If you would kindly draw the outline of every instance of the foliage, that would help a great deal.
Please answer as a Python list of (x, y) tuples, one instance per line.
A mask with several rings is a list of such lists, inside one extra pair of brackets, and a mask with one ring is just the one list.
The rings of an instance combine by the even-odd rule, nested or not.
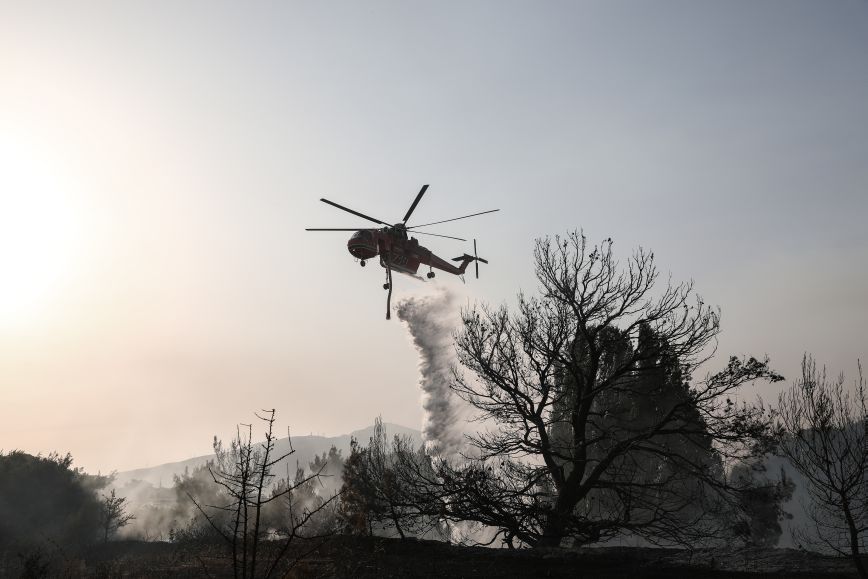
[[(175, 475), (173, 487), (175, 499), (169, 519), (173, 522), (169, 535), (171, 540), (175, 542), (208, 541), (220, 537), (214, 527), (228, 526), (229, 514), (217, 509), (209, 509), (208, 514), (211, 518), (210, 522), (203, 511), (194, 507), (190, 508), (191, 502), (190, 497), (195, 498), (195, 502), (201, 505), (218, 505), (228, 500), (220, 486), (215, 484), (211, 473), (215, 465), (213, 459), (190, 470), (186, 469), (182, 475)], [(215, 436), (212, 447), (218, 448), (220, 443)]]
[(110, 493), (102, 496), (101, 511), (101, 525), (103, 532), (103, 541), (106, 542), (121, 528), (129, 524), (136, 517), (126, 512), (127, 506), (127, 498), (116, 496), (116, 492), (113, 488)]
[(80, 469), (72, 467), (72, 457), (68, 454), (64, 456), (54, 453), (47, 456), (33, 456), (20, 451), (13, 451), (6, 454), (0, 453), (0, 546), (35, 544), (48, 541), (67, 546), (86, 545), (96, 540), (100, 535), (102, 506), (96, 492), (107, 485), (110, 479), (106, 477), (85, 475)]
[(351, 443), (351, 452), (344, 467), (343, 479), (344, 483), (341, 493), (340, 514), (345, 531), (353, 534), (368, 535), (388, 535), (394, 533), (403, 539), (408, 535), (421, 536), (438, 527), (439, 518), (430, 506), (430, 501), (424, 481), (431, 476), (430, 461), (423, 449), (414, 450), (409, 439), (395, 436), (390, 445), (381, 418), (376, 418), (373, 434), (367, 446), (362, 446), (354, 438)]
[(341, 452), (333, 444), (327, 452), (323, 452), (322, 455), (315, 455), (313, 460), (309, 464), (309, 472), (319, 474), (318, 478), (319, 487), (318, 494), (330, 496), (340, 491), (344, 464), (344, 459)]

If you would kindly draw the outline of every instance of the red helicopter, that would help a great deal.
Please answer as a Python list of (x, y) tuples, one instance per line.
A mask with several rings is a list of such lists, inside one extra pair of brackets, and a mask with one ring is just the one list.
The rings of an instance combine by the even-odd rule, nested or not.
[(475, 262), (476, 277), (480, 276), (478, 262), (489, 263), (476, 255), (476, 242), (474, 238), (474, 255), (464, 254), (451, 260), (461, 264), (457, 267), (444, 260), (425, 247), (420, 245), (417, 239), (408, 236), (408, 232), (418, 234), (467, 241), (462, 238), (413, 230), (420, 228), (499, 211), (495, 209), (440, 221), (407, 227), (407, 222), (430, 185), (425, 184), (420, 190), (401, 222), (394, 225), (358, 212), (323, 198), (323, 202), (367, 220), (385, 226), (380, 228), (307, 228), (306, 231), (355, 231), (347, 243), (349, 252), (359, 260), (362, 267), (366, 266), (366, 261), (380, 255), (380, 264), (386, 271), (386, 281), (383, 285), (384, 289), (388, 290), (386, 319), (390, 319), (390, 302), (392, 286), (392, 270), (409, 275), (415, 276), (421, 264), (429, 267), (426, 277), (430, 279), (435, 277), (434, 268), (456, 275), (463, 275), (469, 263)]

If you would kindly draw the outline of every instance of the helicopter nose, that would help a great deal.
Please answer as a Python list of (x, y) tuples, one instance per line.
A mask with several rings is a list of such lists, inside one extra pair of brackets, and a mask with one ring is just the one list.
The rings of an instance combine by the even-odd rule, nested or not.
[(359, 259), (369, 259), (375, 257), (377, 254), (377, 252), (368, 248), (362, 248), (356, 247), (354, 248), (348, 248), (350, 253), (355, 257)]
[(348, 251), (355, 257), (363, 260), (372, 258), (377, 255), (377, 251), (376, 247), (357, 239), (351, 239), (348, 243)]

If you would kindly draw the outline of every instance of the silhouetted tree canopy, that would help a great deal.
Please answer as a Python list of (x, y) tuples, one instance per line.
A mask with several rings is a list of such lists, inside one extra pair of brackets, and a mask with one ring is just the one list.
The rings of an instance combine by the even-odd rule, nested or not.
[(102, 536), (102, 503), (97, 491), (105, 487), (110, 479), (106, 477), (85, 475), (81, 470), (72, 467), (72, 458), (69, 454), (65, 455), (34, 456), (20, 451), (13, 451), (6, 454), (0, 453), (0, 546), (33, 544), (52, 541), (65, 547), (88, 544)]
[(430, 468), (430, 459), (422, 449), (414, 449), (409, 438), (395, 437), (389, 441), (381, 419), (376, 418), (374, 432), (365, 447), (353, 438), (351, 442), (351, 452), (344, 466), (340, 508), (340, 514), (345, 531), (353, 534), (372, 535), (423, 536), (437, 529), (439, 521), (437, 514), (436, 501), (432, 503), (425, 481), (433, 474)]

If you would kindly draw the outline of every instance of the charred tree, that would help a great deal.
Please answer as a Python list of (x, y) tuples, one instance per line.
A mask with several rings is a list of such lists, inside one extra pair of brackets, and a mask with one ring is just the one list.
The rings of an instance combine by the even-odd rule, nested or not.
[[(221, 538), (229, 549), (234, 577), (244, 579), (269, 578), (287, 573), (286, 558), (293, 540), (302, 536), (305, 525), (320, 511), (328, 506), (334, 497), (305, 508), (279, 528), (268, 528), (266, 511), (280, 500), (291, 501), (291, 494), (319, 477), (319, 473), (298, 476), (292, 481), (275, 481), (274, 467), (296, 451), (290, 446), (290, 451), (283, 453), (276, 453), (277, 437), (274, 432), (275, 410), (269, 410), (255, 416), (265, 424), (264, 441), (254, 444), (252, 425), (246, 425), (246, 434), (239, 428), (227, 449), (214, 437), (215, 460), (207, 466), (212, 481), (219, 489), (210, 495), (221, 502), (214, 504), (204, 504), (188, 492), (189, 498), (215, 534)], [(263, 561), (262, 552), (270, 553), (268, 560)], [(323, 538), (305, 534), (303, 538)], [(268, 539), (274, 539), (283, 543), (274, 544)]]
[(814, 533), (802, 535), (803, 540), (851, 558), (861, 578), (868, 578), (868, 568), (863, 555), (868, 534), (868, 397), (860, 363), (858, 377), (852, 391), (847, 389), (843, 374), (833, 380), (827, 377), (825, 369), (819, 371), (813, 359), (807, 355), (803, 358), (801, 379), (779, 397), (778, 424), (781, 452), (805, 478), (810, 499), (807, 511)]
[(727, 536), (734, 523), (724, 514), (738, 508), (738, 496), (726, 474), (726, 461), (757, 454), (770, 431), (770, 419), (762, 408), (734, 404), (730, 397), (741, 385), (756, 380), (780, 380), (764, 360), (731, 358), (724, 370), (692, 382), (691, 374), (711, 357), (719, 330), (719, 313), (695, 295), (692, 283), (666, 284), (657, 291), (658, 274), (652, 254), (639, 248), (623, 265), (614, 260), (611, 239), (591, 248), (584, 235), (575, 231), (566, 236), (537, 240), (534, 254), (540, 297), (519, 296), (518, 312), (478, 305), (463, 313), (463, 327), (455, 341), (462, 370), (456, 370), (452, 390), (478, 411), (478, 418), (497, 426), (470, 439), (479, 455), (461, 465), (437, 464), (443, 509), (451, 516), (496, 527), (510, 545), (514, 541), (533, 546), (558, 546), (566, 536), (579, 543), (595, 542), (627, 533), (666, 543)]

